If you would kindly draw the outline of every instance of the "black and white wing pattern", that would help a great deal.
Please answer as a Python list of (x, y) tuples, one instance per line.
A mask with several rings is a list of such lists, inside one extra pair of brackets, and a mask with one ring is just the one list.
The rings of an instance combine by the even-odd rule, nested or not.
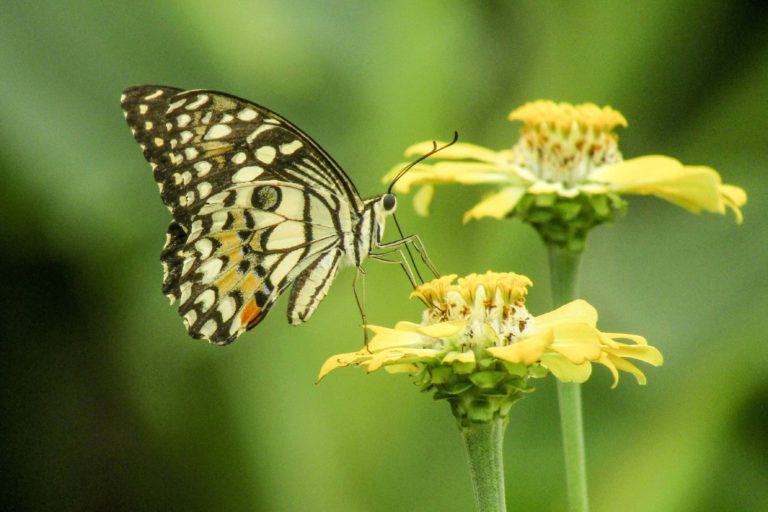
[(138, 86), (125, 89), (121, 103), (126, 120), (152, 169), (163, 200), (173, 216), (161, 256), (164, 272), (163, 292), (179, 305), (179, 312), (190, 335), (225, 345), (261, 321), (284, 290), (294, 282), (288, 309), (289, 322), (296, 324), (307, 320), (325, 295), (342, 262), (359, 265), (369, 248), (373, 219), (365, 233), (361, 221), (369, 201), (362, 201), (353, 183), (327, 153), (298, 128), (272, 111), (231, 95), (207, 90), (184, 90), (160, 86)]

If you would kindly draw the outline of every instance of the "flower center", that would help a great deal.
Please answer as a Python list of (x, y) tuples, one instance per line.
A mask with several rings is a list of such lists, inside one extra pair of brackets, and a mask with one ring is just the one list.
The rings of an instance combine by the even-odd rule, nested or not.
[(444, 276), (419, 286), (412, 295), (420, 298), (427, 306), (422, 318), (422, 325), (431, 325), (444, 322), (459, 321), (467, 322), (465, 328), (454, 342), (458, 346), (482, 348), (508, 345), (515, 342), (526, 328), (532, 324), (533, 318), (524, 305), (527, 289), (533, 283), (526, 277), (518, 274), (488, 272), (484, 275), (472, 274), (458, 280), (458, 284), (451, 284), (457, 275)]
[(618, 112), (607, 106), (602, 108), (590, 103), (577, 105), (547, 101), (536, 101), (522, 106), (511, 113), (508, 119), (522, 121), (521, 137), (513, 149), (513, 163), (529, 171), (541, 180), (553, 183), (560, 183), (566, 188), (573, 188), (588, 181), (591, 170), (604, 165), (622, 161), (622, 156), (618, 148), (618, 136), (613, 130), (617, 125), (627, 127), (626, 119)]

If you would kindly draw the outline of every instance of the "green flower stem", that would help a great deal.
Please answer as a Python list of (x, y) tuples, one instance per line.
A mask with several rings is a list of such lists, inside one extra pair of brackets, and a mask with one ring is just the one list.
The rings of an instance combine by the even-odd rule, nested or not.
[(489, 422), (472, 422), (460, 427), (465, 443), (468, 456), (476, 508), (477, 512), (506, 512), (502, 448), (505, 427), (503, 419), (495, 419)]
[[(567, 492), (570, 512), (587, 512), (589, 508), (588, 503), (587, 482), (580, 384), (557, 381), (558, 395), (565, 464)], [(553, 245), (548, 245), (552, 295), (554, 306), (558, 307), (578, 297), (578, 270), (581, 252)]]

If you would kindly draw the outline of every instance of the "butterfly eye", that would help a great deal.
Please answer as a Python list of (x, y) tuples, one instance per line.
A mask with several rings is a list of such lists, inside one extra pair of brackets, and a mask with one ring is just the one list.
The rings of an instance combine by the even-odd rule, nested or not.
[(395, 209), (396, 203), (396, 197), (392, 194), (385, 194), (382, 199), (382, 205), (386, 211), (391, 211)]

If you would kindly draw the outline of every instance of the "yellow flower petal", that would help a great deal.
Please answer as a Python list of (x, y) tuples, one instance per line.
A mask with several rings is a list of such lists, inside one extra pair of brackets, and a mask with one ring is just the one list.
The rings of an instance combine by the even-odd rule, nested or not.
[(730, 185), (723, 185), (719, 175), (714, 169), (703, 166), (686, 166), (674, 158), (657, 155), (650, 155), (632, 159), (595, 170), (590, 174), (590, 179), (612, 184), (617, 191), (647, 195), (654, 195), (695, 213), (704, 210), (717, 213), (724, 213), (726, 205), (734, 211), (739, 223), (742, 217), (739, 208), (746, 203), (746, 194), (741, 188)]
[(554, 329), (554, 341), (550, 347), (550, 349), (558, 352), (574, 363), (579, 364), (589, 360), (597, 360), (600, 356), (603, 350), (600, 344), (599, 331), (595, 328), (585, 323), (573, 323), (569, 324), (558, 325)]
[(721, 198), (725, 206), (731, 209), (735, 214), (737, 223), (740, 224), (743, 222), (743, 216), (741, 212), (740, 207), (744, 206), (747, 202), (747, 195), (744, 189), (733, 185), (723, 184), (720, 189)]
[(370, 341), (368, 345), (367, 350), (371, 352), (375, 352), (396, 347), (420, 346), (424, 344), (423, 336), (417, 332), (413, 332), (397, 329), (393, 329), (372, 325), (368, 325), (368, 329), (374, 333), (374, 337)]
[(559, 354), (547, 353), (542, 356), (541, 361), (541, 365), (546, 368), (559, 380), (563, 382), (572, 382), (583, 383), (590, 377), (592, 369), (591, 365), (588, 361), (581, 364), (575, 364)]
[(419, 371), (418, 365), (407, 363), (409, 364), (395, 364), (389, 365), (384, 368), (388, 373), (415, 373)]
[(324, 362), (317, 378), (317, 383), (328, 374), (335, 369), (349, 366), (353, 364), (357, 364), (361, 359), (359, 352), (349, 352), (351, 353), (338, 354), (330, 357)]
[(429, 209), (434, 193), (434, 186), (430, 184), (422, 186), (414, 196), (413, 201), (414, 208), (417, 214), (417, 215), (425, 217), (429, 215)]
[(544, 330), (553, 328), (558, 325), (566, 323), (583, 323), (595, 327), (597, 324), (598, 317), (596, 309), (590, 304), (584, 300), (578, 299), (564, 305), (550, 312), (535, 317), (535, 328)]
[(554, 334), (552, 329), (547, 331), (540, 332), (521, 341), (502, 347), (492, 347), (485, 349), (494, 356), (505, 361), (529, 365), (537, 362), (545, 351), (554, 342)]
[(487, 197), (477, 204), (464, 215), (463, 221), (467, 222), (471, 219), (479, 219), (483, 217), (491, 217), (496, 219), (500, 219), (504, 217), (512, 211), (526, 192), (525, 188), (521, 187), (507, 187), (502, 189), (498, 192)]
[(439, 355), (440, 351), (432, 349), (422, 348), (398, 348), (386, 350), (372, 354), (366, 362), (368, 374), (377, 370), (384, 365), (411, 363), (423, 359), (432, 359)]
[(606, 355), (597, 362), (611, 369), (614, 376), (614, 381), (612, 388), (617, 387), (619, 380), (619, 375), (617, 370), (625, 371), (634, 375), (639, 385), (645, 385), (647, 381), (645, 376), (642, 371), (630, 362), (620, 357), (613, 356), (609, 354), (604, 354)]
[[(396, 182), (394, 188), (395, 192), (409, 192), (412, 187), (417, 185), (440, 184), (463, 184), (470, 185), (507, 183), (511, 181), (520, 182), (524, 180), (511, 168), (507, 168), (492, 164), (471, 162), (441, 162), (434, 165), (418, 164)], [(385, 176), (385, 183), (391, 181), (392, 172)]]
[[(474, 144), (458, 142), (440, 151), (438, 154), (440, 159), (467, 160), (476, 160), (484, 162), (496, 163), (504, 159), (507, 152), (499, 152)], [(406, 149), (405, 154), (406, 157), (414, 157), (423, 155), (433, 150), (434, 146), (432, 141), (428, 141), (415, 144)], [(445, 144), (444, 142), (437, 142), (438, 147)]]
[(451, 352), (445, 355), (442, 360), (443, 364), (451, 364), (455, 362), (466, 363), (476, 363), (475, 353), (471, 351), (467, 351), (465, 352)]
[(624, 333), (606, 333), (604, 332), (600, 334), (606, 339), (601, 340), (605, 343), (609, 345), (619, 345), (619, 343), (613, 340), (620, 339), (626, 339), (630, 340), (634, 342), (638, 345), (648, 345), (646, 338), (642, 336)]
[(418, 332), (425, 336), (436, 338), (446, 338), (454, 336), (462, 331), (466, 328), (467, 322), (466, 320), (455, 320), (451, 321), (443, 322), (429, 325), (425, 325), (415, 324)]
[(654, 366), (659, 366), (663, 364), (663, 355), (654, 347), (643, 345), (622, 345), (618, 348), (606, 347), (603, 348), (604, 352), (613, 356), (624, 358), (630, 358), (640, 360)]

